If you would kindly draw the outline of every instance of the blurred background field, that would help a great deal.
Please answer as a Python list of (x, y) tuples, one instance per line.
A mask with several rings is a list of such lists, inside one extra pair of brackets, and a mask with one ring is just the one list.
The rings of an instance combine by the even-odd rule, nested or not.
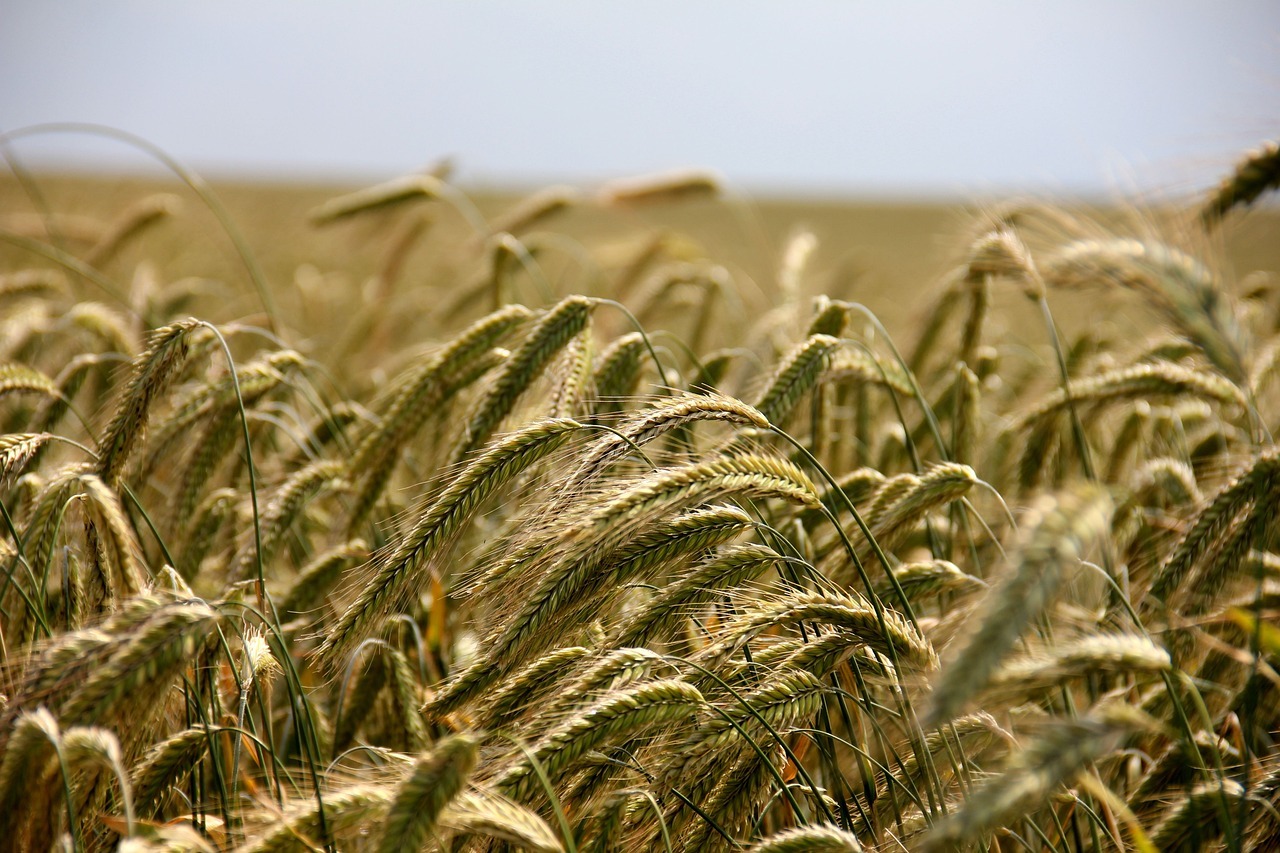
[[(609, 279), (657, 240), (662, 244), (652, 264), (700, 260), (722, 265), (738, 287), (742, 326), (781, 301), (777, 278), (787, 242), (803, 231), (817, 240), (805, 268), (800, 295), (823, 295), (865, 303), (898, 339), (913, 342), (918, 315), (937, 294), (942, 277), (963, 257), (984, 217), (997, 210), (1039, 201), (1034, 196), (977, 202), (756, 196), (730, 189), (721, 196), (622, 209), (599, 203), (590, 184), (574, 189), (578, 201), (532, 231), (555, 238), (537, 257), (557, 295), (586, 291), (611, 297)], [(415, 302), (425, 292), (433, 309), (442, 310), (484, 262), (474, 228), (456, 208), (443, 203), (419, 203), (326, 226), (312, 224), (308, 215), (326, 200), (357, 188), (353, 183), (223, 182), (213, 186), (286, 309), (303, 315), (293, 324), (305, 328), (318, 318), (304, 316), (320, 302), (338, 300), (346, 307), (397, 294)], [(132, 208), (154, 202), (171, 212), (125, 243), (103, 271), (127, 284), (140, 263), (165, 282), (196, 278), (210, 281), (208, 303), (192, 303), (223, 320), (252, 317), (260, 308), (230, 239), (201, 200), (182, 183), (153, 177), (43, 173), (36, 178), (38, 191), (64, 238), (89, 246)], [(1070, 203), (1060, 206), (1118, 234), (1159, 235), (1213, 263), (1229, 287), (1249, 286), (1249, 277), (1280, 268), (1280, 244), (1275, 239), (1280, 210), (1264, 204), (1207, 240), (1169, 208)], [(1068, 330), (1095, 323), (1119, 333), (1141, 308), (1133, 297), (1097, 289), (1083, 294), (1055, 293), (1055, 314)], [(11, 177), (0, 179), (0, 226), (18, 234), (47, 240), (45, 221), (29, 194)], [(493, 222), (538, 188), (503, 191), (487, 187), (465, 192), (481, 216)], [(1015, 289), (995, 294), (1014, 314), (1004, 333), (1016, 334), (1024, 317)], [(39, 261), (23, 249), (0, 244), (4, 267), (11, 270)], [(513, 284), (532, 305), (540, 299), (528, 277)], [(583, 249), (601, 264), (601, 270), (580, 264)], [(370, 282), (389, 273), (391, 279), (374, 288)]]

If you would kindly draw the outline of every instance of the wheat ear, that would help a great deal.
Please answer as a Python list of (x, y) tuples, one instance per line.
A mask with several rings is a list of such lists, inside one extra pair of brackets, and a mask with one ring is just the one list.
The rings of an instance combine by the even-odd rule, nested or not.
[(758, 410), (734, 399), (712, 395), (693, 397), (673, 397), (656, 400), (648, 407), (628, 416), (617, 428), (617, 432), (604, 435), (589, 449), (568, 479), (566, 491), (571, 495), (576, 488), (585, 485), (600, 475), (612, 464), (636, 447), (642, 447), (660, 437), (699, 422), (720, 422), (766, 430), (770, 423)]
[(115, 414), (100, 438), (97, 473), (104, 483), (113, 487), (145, 429), (152, 405), (174, 379), (184, 363), (188, 352), (188, 333), (199, 325), (196, 320), (187, 320), (157, 330), (149, 336), (147, 349), (135, 359), (131, 375)]
[(493, 432), (511, 411), (519, 397), (534, 381), (554, 356), (586, 326), (597, 301), (586, 297), (574, 296), (563, 300), (545, 314), (530, 330), (527, 337), (501, 367), (489, 386), (477, 409), (468, 422), (462, 442), (454, 455), (454, 460), (463, 460), (489, 440)]
[(576, 678), (562, 678), (560, 688), (556, 697), (538, 709), (538, 719), (556, 719), (597, 699), (602, 695), (625, 687), (646, 678), (655, 666), (662, 660), (661, 656), (647, 648), (618, 648), (607, 653), (584, 668)]
[(657, 473), (609, 501), (578, 523), (565, 537), (567, 552), (546, 572), (516, 614), (486, 642), (483, 658), (438, 694), (433, 701), (433, 714), (446, 712), (501, 675), (502, 671), (543, 650), (555, 637), (541, 628), (560, 615), (567, 605), (582, 612), (614, 575), (600, 572), (601, 562), (623, 541), (628, 527), (644, 529), (646, 519), (698, 502), (733, 495), (779, 498), (812, 506), (818, 502), (813, 485), (799, 469), (785, 460), (761, 456), (747, 455), (697, 463)]
[(1207, 228), (1213, 227), (1231, 210), (1237, 207), (1250, 205), (1260, 197), (1280, 184), (1280, 144), (1273, 141), (1264, 144), (1241, 160), (1230, 175), (1209, 196), (1200, 212), (1201, 220)]
[(478, 742), (464, 733), (445, 738), (416, 759), (409, 775), (398, 787), (384, 826), (378, 849), (380, 853), (423, 849), (441, 812), (461, 790), (477, 761)]
[(781, 362), (755, 406), (770, 423), (783, 423), (802, 396), (816, 384), (824, 371), (830, 364), (831, 357), (841, 346), (839, 339), (825, 335), (813, 335), (799, 345)]
[(502, 730), (527, 707), (532, 707), (562, 680), (565, 670), (592, 654), (590, 650), (579, 645), (556, 649), (547, 653), (513, 674), (487, 701), (475, 714), (476, 727), (485, 730)]
[(134, 239), (151, 226), (179, 212), (181, 208), (181, 200), (171, 193), (159, 193), (147, 197), (129, 206), (112, 223), (85, 255), (84, 262), (91, 266), (100, 267), (116, 255), (127, 242)]
[(12, 724), (0, 764), (0, 837), (15, 839), (18, 835), (18, 826), (24, 812), (20, 806), (34, 769), (43, 766), (48, 751), (60, 742), (60, 731), (56, 720), (46, 708), (40, 707), (32, 711), (21, 714)]
[(135, 807), (141, 817), (153, 817), (157, 814), (166, 790), (195, 769), (214, 734), (203, 726), (184, 730), (153, 745), (131, 772), (130, 779), (134, 794)]
[(439, 822), (441, 828), (449, 830), (460, 836), (479, 835), (537, 853), (563, 853), (564, 847), (547, 825), (538, 815), (516, 803), (491, 793), (464, 791), (452, 800), (440, 815)]
[(374, 557), (372, 578), (363, 584), (360, 593), (328, 632), (317, 654), (321, 660), (331, 662), (345, 656), (345, 652), (372, 627), (376, 626), (416, 589), (420, 589), (426, 578), (419, 577), (419, 569), (458, 532), (480, 503), (513, 478), (562, 445), (580, 424), (567, 418), (538, 422), (493, 443), (461, 472), (419, 518), (411, 531), (396, 544)]
[(466, 367), (533, 315), (523, 306), (511, 305), (505, 307), (478, 320), (425, 362), (410, 368), (400, 382), (398, 390), (378, 425), (362, 439), (350, 461), (350, 478), (359, 485), (350, 515), (349, 526), (354, 529), (365, 517), (385, 487), (401, 449), (412, 437), (425, 419), (462, 386)]
[(927, 834), (924, 847), (925, 851), (948, 850), (974, 843), (988, 829), (1004, 824), (1042, 803), (1058, 787), (1089, 762), (1117, 748), (1135, 730), (1135, 721), (1131, 713), (1123, 713), (1128, 709), (1112, 707), (1097, 710), (1084, 717), (1072, 720), (1058, 720), (1023, 751), (1009, 768), (972, 791), (959, 809), (934, 825)]
[(1013, 696), (1031, 695), (1074, 678), (1085, 678), (1100, 674), (1127, 674), (1158, 673), (1168, 670), (1172, 665), (1168, 651), (1141, 635), (1097, 634), (1062, 643), (1022, 658), (1009, 660), (993, 673), (986, 690)]
[(244, 549), (231, 577), (241, 580), (252, 576), (255, 562), (259, 559), (267, 565), (284, 541), (290, 527), (308, 502), (327, 488), (336, 488), (347, 484), (343, 477), (347, 470), (345, 463), (335, 460), (319, 459), (291, 475), (279, 488), (261, 512), (258, 543)]
[(1230, 778), (1199, 784), (1184, 798), (1172, 806), (1151, 832), (1150, 840), (1157, 850), (1174, 851), (1203, 849), (1223, 834), (1223, 818), (1233, 821), (1245, 799), (1245, 790), (1240, 783)]
[(322, 835), (339, 836), (354, 832), (363, 834), (362, 830), (371, 824), (384, 820), (393, 799), (394, 792), (388, 787), (379, 785), (357, 784), (335, 793), (323, 795), (323, 809), (314, 803), (305, 805), (286, 814), (278, 826), (241, 847), (237, 853), (307, 853), (321, 846)]
[(1116, 285), (1146, 294), (1182, 333), (1202, 351), (1211, 363), (1233, 381), (1245, 383), (1247, 376), (1243, 358), (1248, 342), (1238, 322), (1233, 305), (1211, 271), (1190, 255), (1162, 243), (1127, 239), (1077, 241), (1061, 248), (1045, 269), (1043, 278), (1053, 286), (1075, 287), (1093, 283)]
[(605, 741), (623, 734), (632, 735), (638, 730), (668, 723), (698, 711), (703, 706), (703, 697), (694, 687), (682, 681), (672, 679), (651, 682), (607, 695), (580, 715), (567, 720), (547, 733), (532, 749), (530, 755), (519, 760), (496, 781), (499, 791), (529, 794), (533, 789), (534, 781), (533, 761), (538, 761), (553, 784), (575, 760)]
[(592, 414), (597, 417), (622, 411), (623, 399), (633, 394), (639, 381), (642, 362), (647, 351), (644, 335), (639, 332), (632, 332), (617, 338), (605, 348), (597, 358), (591, 381), (596, 397)]
[[(634, 646), (662, 638), (694, 608), (774, 567), (783, 558), (777, 552), (764, 546), (745, 544), (729, 549), (686, 573), (658, 591), (650, 601), (616, 629), (611, 640), (615, 645)], [(744, 526), (750, 520), (743, 515)], [(741, 510), (731, 510), (739, 515)]]
[(750, 849), (749, 853), (861, 853), (863, 848), (857, 837), (850, 832), (830, 826), (811, 825), (781, 831), (773, 834)]
[(1260, 496), (1264, 505), (1277, 487), (1277, 478), (1280, 474), (1280, 448), (1270, 448), (1254, 460), (1212, 498), (1158, 569), (1147, 597), (1166, 604), (1184, 588), (1187, 577), (1212, 549), (1218, 547), (1242, 513), (1252, 513), (1256, 519)]
[(441, 196), (443, 182), (439, 177), (427, 174), (416, 174), (398, 178), (331, 199), (309, 213), (311, 222), (316, 225), (324, 225), (369, 211), (391, 208), (416, 199), (433, 200)]
[(54, 436), (48, 433), (17, 433), (0, 436), (0, 493), (7, 492), (10, 484), (23, 470), (26, 466)]
[(1108, 528), (1111, 502), (1099, 489), (1083, 489), (1039, 498), (1022, 521), (1020, 539), (1015, 554), (1016, 565), (990, 594), (982, 611), (978, 629), (951, 663), (944, 667), (933, 692), (932, 703), (924, 720), (926, 729), (945, 723), (957, 715), (975, 692), (980, 690), (1013, 644), (1056, 593), (1064, 572), (1080, 559), (1089, 542)]
[(362, 539), (354, 539), (318, 555), (303, 567), (279, 605), (279, 612), (286, 618), (304, 617), (324, 600), (349, 568), (368, 557), (368, 544)]
[(604, 185), (599, 192), (599, 200), (606, 205), (626, 207), (671, 202), (718, 195), (721, 191), (721, 180), (712, 173), (694, 170), (683, 170), (647, 175), (631, 178), (614, 180)]
[(726, 627), (724, 635), (700, 654), (702, 664), (713, 671), (720, 662), (726, 661), (760, 633), (771, 628), (800, 624), (817, 624), (833, 627), (846, 632), (860, 643), (891, 659), (895, 656), (902, 661), (907, 661), (928, 670), (937, 666), (936, 654), (928, 641), (913, 625), (893, 612), (885, 611), (881, 614), (867, 601), (835, 593), (794, 592), (775, 600), (752, 604)]

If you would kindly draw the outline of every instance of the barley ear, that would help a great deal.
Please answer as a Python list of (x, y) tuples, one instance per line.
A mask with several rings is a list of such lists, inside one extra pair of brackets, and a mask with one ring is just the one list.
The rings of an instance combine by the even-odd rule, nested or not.
[(421, 569), (433, 555), (457, 533), (482, 501), (530, 466), (562, 445), (581, 424), (568, 418), (537, 422), (494, 442), (457, 476), (419, 518), (413, 529), (403, 538), (378, 554), (372, 563), (373, 576), (362, 584), (360, 593), (328, 632), (316, 656), (328, 662), (341, 659), (354, 643), (394, 610), (397, 604), (426, 582)]
[(750, 853), (860, 853), (863, 849), (856, 836), (849, 832), (831, 826), (811, 825), (781, 831), (770, 836), (750, 849)]
[(1237, 164), (1233, 171), (1215, 190), (1206, 201), (1200, 215), (1205, 228), (1213, 228), (1232, 208), (1250, 205), (1265, 193), (1280, 186), (1280, 144), (1272, 141), (1251, 152)]
[(1084, 488), (1038, 499), (1022, 522), (1022, 533), (1014, 558), (1016, 566), (988, 596), (977, 631), (950, 664), (944, 666), (933, 693), (932, 704), (923, 721), (926, 730), (946, 722), (961, 712), (970, 698), (987, 683), (993, 671), (1035, 617), (1042, 611), (1057, 591), (1064, 572), (1080, 560), (1088, 543), (1108, 529), (1111, 503), (1104, 493), (1094, 488)]
[(485, 837), (538, 853), (563, 853), (564, 848), (543, 819), (525, 807), (494, 794), (475, 791), (463, 791), (440, 813), (439, 826), (460, 836), (473, 835)]
[(149, 337), (147, 349), (134, 359), (132, 374), (112, 420), (103, 433), (99, 443), (98, 477), (109, 486), (114, 487), (123, 468), (145, 429), (152, 404), (176, 377), (188, 354), (188, 333), (199, 325), (196, 320), (186, 320), (157, 330)]
[(381, 853), (393, 853), (406, 850), (415, 851), (423, 848), (441, 812), (461, 790), (476, 763), (478, 750), (478, 742), (469, 735), (459, 734), (442, 739), (431, 750), (418, 757), (409, 776), (398, 787), (385, 823), (378, 849)]

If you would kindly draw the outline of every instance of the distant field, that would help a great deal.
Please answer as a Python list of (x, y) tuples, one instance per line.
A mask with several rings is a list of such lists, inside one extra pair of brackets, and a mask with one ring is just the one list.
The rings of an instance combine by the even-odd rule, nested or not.
[[(801, 284), (805, 291), (865, 302), (896, 335), (911, 336), (911, 319), (935, 296), (942, 276), (963, 254), (980, 215), (996, 206), (916, 202), (756, 199), (732, 194), (728, 200), (667, 204), (634, 211), (602, 210), (589, 203), (548, 221), (546, 228), (617, 260), (648, 236), (668, 230), (689, 237), (691, 252), (716, 260), (742, 279), (746, 297), (772, 301), (786, 240), (799, 229), (811, 230), (818, 242)], [(307, 212), (350, 186), (262, 185), (221, 184), (214, 187), (276, 288), (287, 291), (302, 264), (352, 288), (374, 274), (404, 219), (398, 214), (374, 215), (355, 225), (318, 229), (307, 224)], [(162, 191), (181, 198), (181, 212), (128, 248), (114, 264), (122, 273), (143, 256), (161, 267), (169, 278), (192, 276), (242, 281), (245, 271), (215, 221), (185, 186), (156, 180), (43, 177), (38, 183), (51, 209), (85, 218), (81, 226), (99, 229), (135, 202)], [(1253, 271), (1280, 269), (1280, 244), (1275, 239), (1280, 210), (1255, 210), (1217, 245), (1193, 238), (1191, 248), (1223, 260), (1231, 281)], [(420, 207), (429, 229), (407, 254), (400, 275), (404, 287), (435, 286), (439, 256), (452, 244), (472, 236), (459, 213), (439, 204)], [(32, 203), (11, 178), (0, 180), (0, 225), (39, 234)], [(1163, 218), (1154, 212), (1080, 207), (1087, 215), (1105, 222), (1126, 221), (1126, 230), (1140, 232), (1150, 220)], [(525, 195), (487, 191), (469, 194), (483, 216), (495, 216)], [(1061, 296), (1066, 319), (1107, 297), (1096, 292), (1083, 301)], [(556, 285), (566, 293), (588, 285), (580, 271), (567, 269)], [(0, 244), (0, 257), (21, 263), (21, 256)]]

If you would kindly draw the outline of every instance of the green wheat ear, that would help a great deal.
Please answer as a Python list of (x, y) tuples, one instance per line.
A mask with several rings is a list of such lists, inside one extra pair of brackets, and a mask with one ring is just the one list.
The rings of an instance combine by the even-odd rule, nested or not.
[(860, 853), (864, 849), (856, 836), (844, 830), (829, 826), (804, 826), (775, 833), (751, 848), (750, 853)]
[(459, 734), (441, 740), (415, 761), (411, 773), (398, 787), (386, 820), (378, 850), (387, 853), (404, 850), (418, 850), (424, 846), (442, 811), (460, 791), (474, 768), (478, 757), (478, 744), (474, 738)]

